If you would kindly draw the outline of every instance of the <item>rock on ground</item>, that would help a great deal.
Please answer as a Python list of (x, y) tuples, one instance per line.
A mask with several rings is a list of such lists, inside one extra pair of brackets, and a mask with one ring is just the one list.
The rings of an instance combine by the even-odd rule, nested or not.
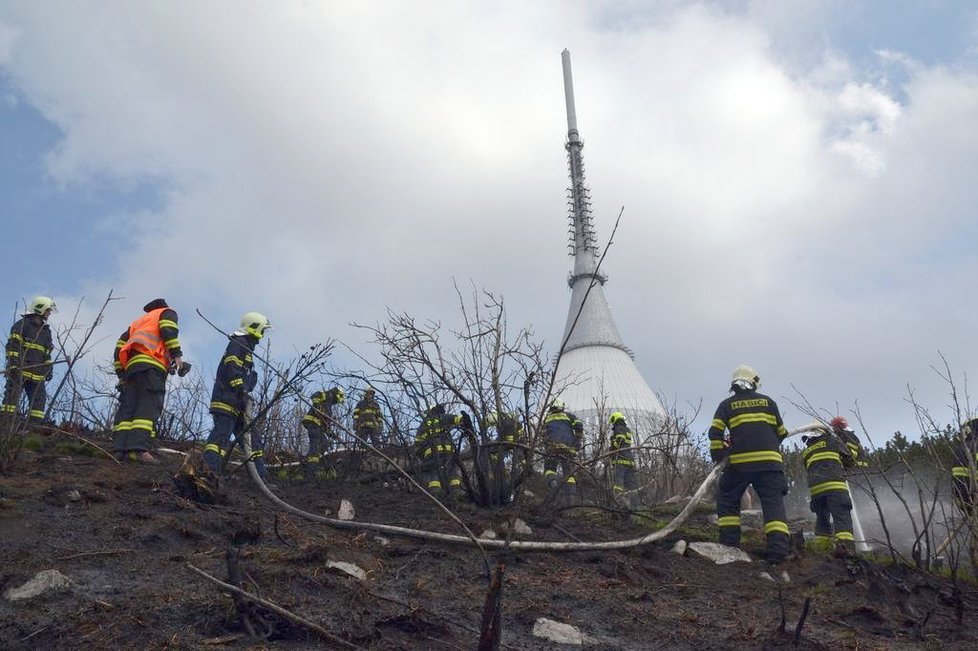
[(355, 519), (355, 510), (350, 500), (342, 499), (337, 516), (339, 520), (350, 521)]
[(355, 564), (341, 561), (336, 561), (328, 560), (325, 565), (328, 568), (335, 569), (358, 579), (365, 580), (367, 576), (365, 571)]
[(685, 555), (687, 548), (687, 542), (684, 540), (678, 540), (672, 548), (671, 551), (677, 554), (681, 555)]
[(711, 560), (717, 564), (723, 564), (740, 561), (749, 562), (752, 560), (748, 554), (742, 550), (717, 543), (707, 542), (693, 542), (688, 545), (689, 549)]
[(574, 626), (545, 618), (538, 618), (534, 624), (532, 632), (534, 636), (549, 640), (556, 643), (574, 645), (583, 645), (584, 641), (584, 635)]
[(49, 592), (60, 592), (68, 589), (72, 584), (68, 578), (57, 570), (52, 569), (39, 572), (28, 582), (19, 587), (8, 589), (3, 596), (10, 601), (28, 600)]

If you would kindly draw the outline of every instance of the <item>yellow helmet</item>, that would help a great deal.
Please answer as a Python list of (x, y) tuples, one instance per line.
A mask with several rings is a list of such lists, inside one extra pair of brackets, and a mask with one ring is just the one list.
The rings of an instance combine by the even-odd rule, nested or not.
[(565, 402), (560, 398), (558, 397), (553, 399), (550, 405), (549, 410), (552, 412), (559, 412), (564, 411), (565, 407)]
[(265, 331), (272, 327), (267, 317), (260, 313), (256, 312), (248, 312), (241, 316), (241, 327), (248, 333), (260, 339), (264, 335)]
[(31, 314), (36, 314), (42, 316), (46, 316), (58, 310), (54, 300), (49, 297), (40, 295), (35, 297), (34, 297), (30, 304), (29, 309)]
[(620, 412), (615, 412), (610, 415), (609, 424), (613, 425), (618, 422), (624, 420), (624, 415)]
[(758, 374), (752, 367), (742, 364), (736, 368), (732, 375), (732, 383), (738, 383), (738, 381), (750, 383), (755, 389), (760, 386), (760, 379)]

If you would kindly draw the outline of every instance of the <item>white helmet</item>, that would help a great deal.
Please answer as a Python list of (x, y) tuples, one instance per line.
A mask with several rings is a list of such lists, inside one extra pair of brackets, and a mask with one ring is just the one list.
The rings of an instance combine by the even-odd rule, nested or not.
[(29, 306), (29, 314), (36, 314), (42, 316), (48, 316), (49, 314), (57, 311), (57, 307), (54, 300), (49, 297), (41, 295), (34, 297)]
[(561, 398), (557, 397), (558, 398), (554, 398), (549, 407), (550, 411), (557, 412), (563, 411), (565, 408), (565, 403)]
[(760, 378), (756, 371), (750, 366), (742, 364), (736, 368), (732, 375), (732, 384), (747, 389), (755, 389), (760, 386)]
[(260, 339), (264, 334), (265, 331), (272, 327), (267, 317), (260, 313), (256, 312), (247, 312), (241, 318), (241, 327), (248, 333)]

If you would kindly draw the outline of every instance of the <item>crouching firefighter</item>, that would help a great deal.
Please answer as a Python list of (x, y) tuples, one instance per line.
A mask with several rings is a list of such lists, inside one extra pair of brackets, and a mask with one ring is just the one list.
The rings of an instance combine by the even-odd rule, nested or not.
[[(257, 374), (254, 369), (253, 352), (257, 344), (271, 326), (267, 318), (258, 312), (248, 312), (241, 317), (241, 330), (230, 333), (228, 346), (220, 362), (212, 393), (210, 410), (213, 420), (213, 428), (205, 444), (203, 459), (206, 468), (215, 474), (219, 474), (223, 459), (229, 450), (232, 434), (236, 439), (246, 427), (251, 401), (250, 393), (257, 385)], [(251, 428), (251, 443), (253, 460), (260, 476), (265, 479), (267, 474), (263, 456), (263, 445), (257, 428)]]
[(461, 481), (455, 463), (452, 429), (466, 426), (466, 414), (458, 415), (446, 412), (445, 405), (435, 404), (427, 410), (417, 431), (415, 445), (422, 462), (422, 469), (427, 489), (434, 493), (440, 493), (452, 501), (461, 487)]
[(848, 425), (843, 417), (835, 417), (830, 424), (833, 432), (823, 431), (820, 435), (801, 438), (806, 446), (803, 453), (811, 500), (810, 507), (816, 516), (815, 547), (820, 551), (829, 551), (835, 546), (838, 555), (846, 555), (854, 551), (855, 545), (852, 524), (852, 503), (846, 478), (846, 469), (856, 466), (856, 461), (849, 444), (835, 433)]
[[(788, 489), (784, 474), (780, 445), (787, 432), (774, 399), (757, 392), (760, 382), (758, 374), (749, 366), (741, 365), (734, 371), (730, 389), (734, 394), (721, 402), (716, 410), (709, 432), (711, 458), (716, 464), (728, 458), (729, 464), (723, 471), (719, 481), (716, 498), (720, 543), (739, 548), (741, 535), (740, 518), (740, 504), (743, 493), (752, 485), (760, 498), (765, 525), (766, 558), (775, 564), (786, 559), (790, 551), (790, 541), (783, 498)], [(729, 441), (724, 440), (724, 430), (729, 431)]]
[(573, 413), (566, 411), (564, 402), (559, 398), (555, 398), (551, 404), (544, 420), (547, 454), (544, 463), (544, 475), (547, 481), (548, 491), (545, 503), (549, 504), (561, 497), (561, 502), (571, 503), (576, 495), (576, 478), (577, 458), (583, 438), (583, 424)]

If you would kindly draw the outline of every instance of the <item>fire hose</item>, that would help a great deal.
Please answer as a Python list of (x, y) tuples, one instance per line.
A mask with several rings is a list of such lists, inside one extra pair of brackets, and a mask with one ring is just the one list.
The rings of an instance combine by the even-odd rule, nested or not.
[[(711, 485), (727, 465), (726, 459), (717, 464), (699, 486), (683, 510), (661, 529), (641, 537), (618, 541), (596, 542), (552, 542), (472, 538), (460, 535), (434, 532), (398, 526), (336, 519), (308, 512), (285, 502), (271, 491), (260, 477), (252, 459), (252, 452), (249, 437), (242, 436), (241, 441), (247, 461), (247, 471), (252, 479), (266, 497), (281, 509), (305, 519), (339, 529), (365, 530), (422, 540), (452, 544), (475, 545), (481, 548), (497, 549), (504, 548), (526, 551), (583, 551), (616, 550), (642, 546), (664, 539), (685, 522), (696, 508)], [(823, 424), (814, 423), (789, 432), (787, 436), (822, 428)]]

